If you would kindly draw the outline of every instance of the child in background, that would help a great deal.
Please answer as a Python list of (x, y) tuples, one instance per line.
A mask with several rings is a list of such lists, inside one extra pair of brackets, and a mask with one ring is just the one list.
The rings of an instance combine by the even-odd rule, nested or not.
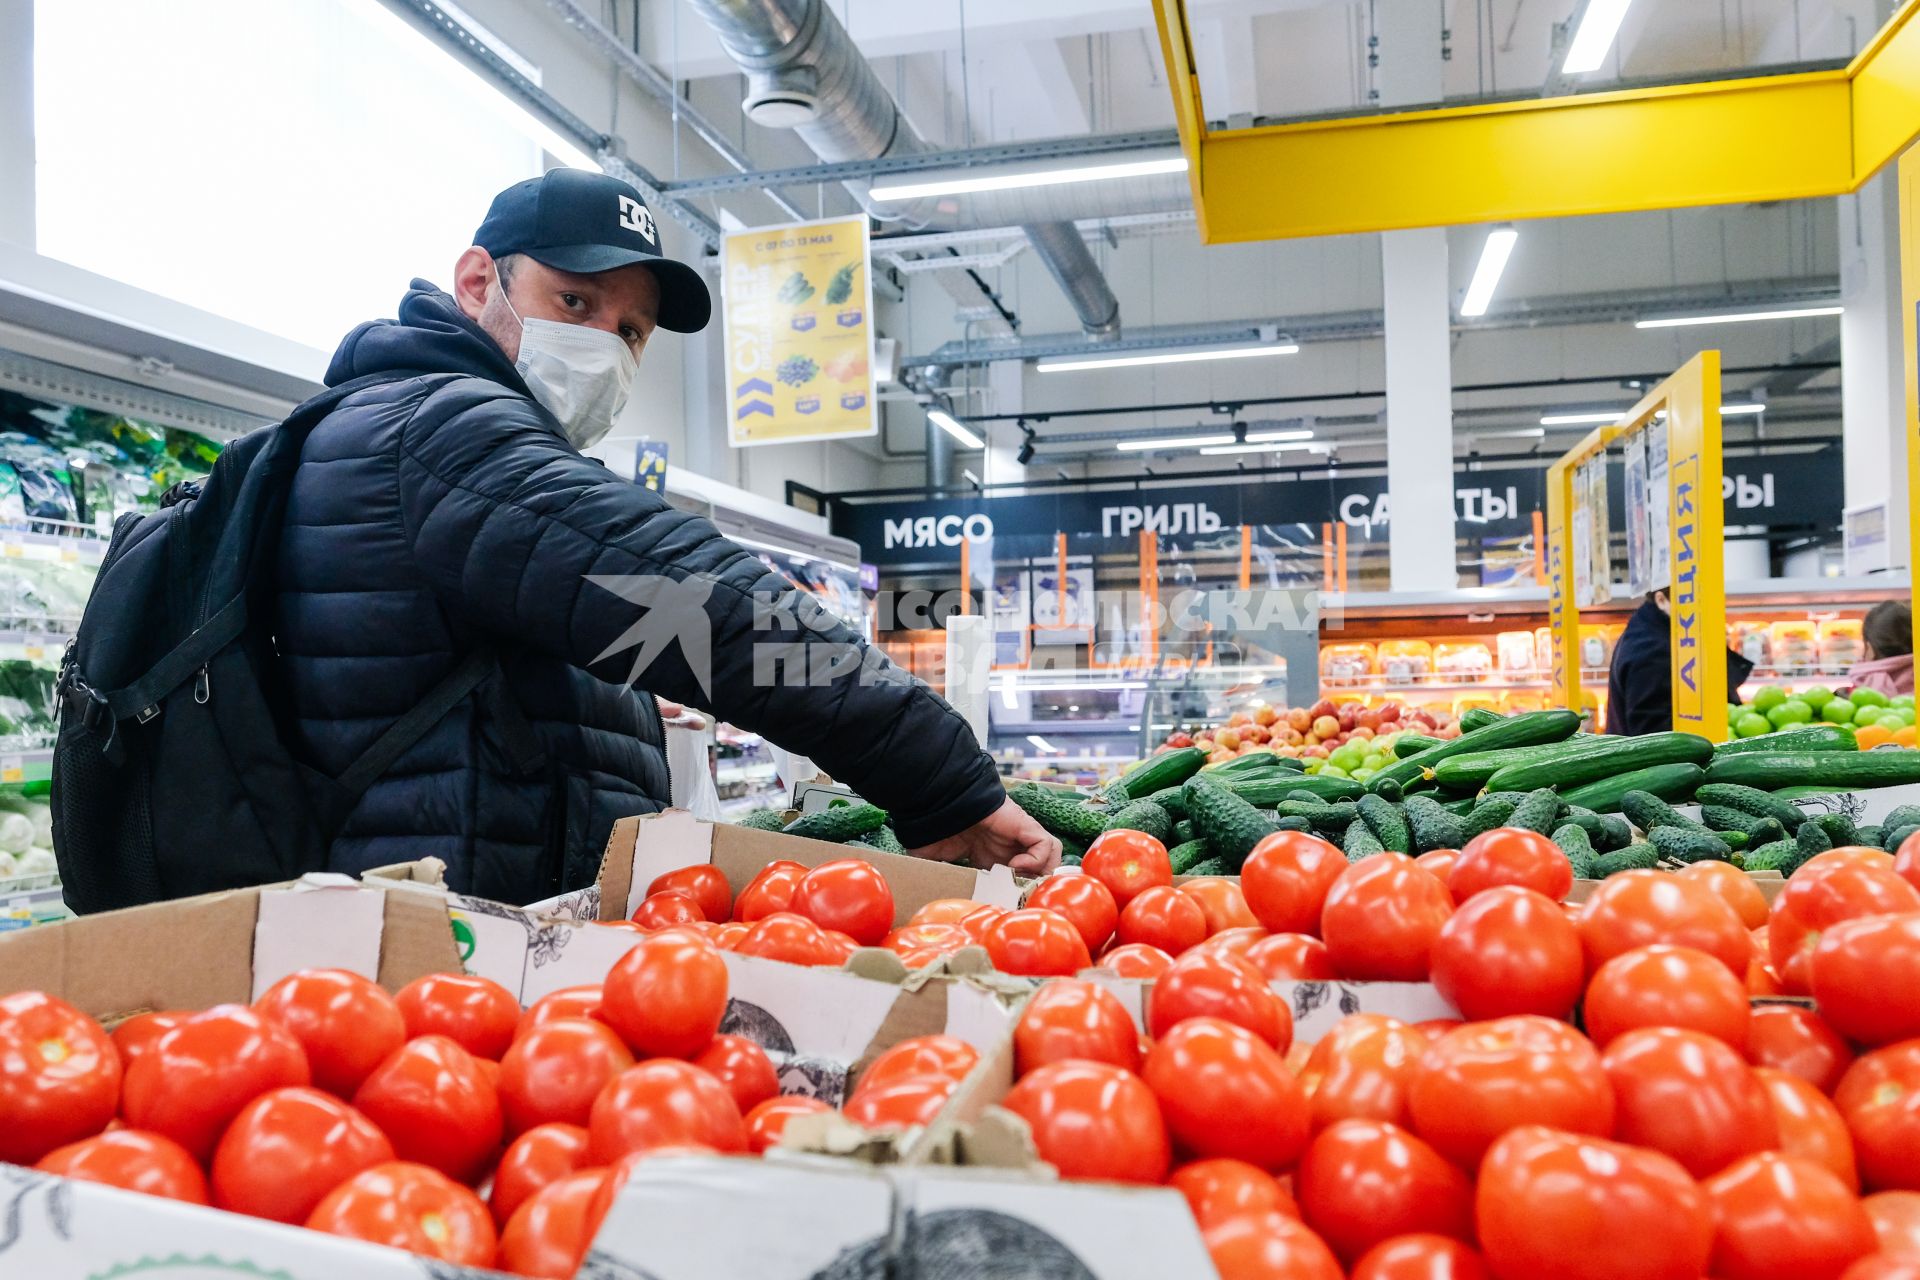
[(1874, 689), (1888, 695), (1915, 693), (1911, 630), (1911, 610), (1905, 601), (1885, 601), (1875, 606), (1865, 617), (1862, 632), (1868, 658), (1851, 668), (1849, 678), (1855, 687)]

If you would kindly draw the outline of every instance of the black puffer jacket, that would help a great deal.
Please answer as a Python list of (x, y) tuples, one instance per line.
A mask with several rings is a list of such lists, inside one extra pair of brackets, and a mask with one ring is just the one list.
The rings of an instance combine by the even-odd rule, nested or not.
[[(992, 763), (954, 710), (712, 528), (576, 452), (494, 343), (444, 294), (417, 280), (393, 320), (362, 325), (343, 341), (326, 376), (329, 384), (390, 370), (395, 380), (351, 396), (311, 433), (290, 495), (277, 564), (276, 640), (284, 660), (292, 746), (310, 764), (337, 775), (475, 645), (501, 649), (505, 686), (546, 757), (537, 768), (517, 768), (498, 679), (457, 707), (366, 793), (332, 847), (332, 867), (347, 871), (428, 855), (444, 859), (456, 889), (523, 903), (592, 881), (614, 820), (664, 807), (669, 795), (661, 726), (651, 701), (627, 687), (638, 649), (622, 635), (646, 616), (646, 635), (677, 637), (640, 672), (639, 687), (710, 710), (808, 757), (894, 814), (900, 837), (912, 846), (950, 835), (990, 814), (1005, 798)], [(702, 685), (684, 649), (711, 635), (711, 678)]]

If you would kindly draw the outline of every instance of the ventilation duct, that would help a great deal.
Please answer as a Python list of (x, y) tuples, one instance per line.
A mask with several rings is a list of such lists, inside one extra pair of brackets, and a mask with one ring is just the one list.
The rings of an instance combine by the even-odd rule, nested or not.
[[(914, 130), (824, 0), (690, 0), (749, 79), (743, 105), (748, 117), (772, 127), (791, 127), (819, 158), (829, 163), (925, 153), (930, 149)], [(1061, 218), (1052, 212), (1033, 216), (1018, 212), (1020, 192), (997, 192), (990, 207), (1007, 215), (991, 225), (1025, 225), (1037, 255), (1066, 290), (1087, 333), (1106, 336), (1118, 332), (1118, 303), (1070, 219), (1055, 227), (1039, 225)], [(867, 195), (867, 182), (848, 183), (848, 188), (875, 218), (918, 231), (931, 225), (985, 225), (968, 221), (962, 211), (971, 197), (874, 203)], [(1036, 188), (1044, 203), (1054, 205), (1053, 189)]]

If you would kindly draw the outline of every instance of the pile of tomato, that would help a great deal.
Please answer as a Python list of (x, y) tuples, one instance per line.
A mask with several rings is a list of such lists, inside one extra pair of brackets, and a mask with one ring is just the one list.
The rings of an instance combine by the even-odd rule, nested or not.
[[(503, 986), (471, 975), (428, 975), (394, 993), (345, 970), (303, 970), (273, 985), (254, 1004), (140, 1014), (108, 1031), (63, 1000), (35, 991), (0, 998), (0, 1161), (397, 1247), (440, 1259), (533, 1277), (572, 1277), (613, 1198), (639, 1161), (665, 1152), (760, 1153), (779, 1142), (792, 1117), (830, 1109), (814, 1098), (781, 1095), (775, 1066), (753, 1041), (717, 1032), (727, 1003), (727, 971), (717, 949), (701, 931), (667, 925), (638, 940), (599, 985), (558, 989), (524, 1010)], [(949, 1036), (902, 1040), (868, 1066), (843, 1111), (871, 1130), (903, 1130), (929, 1122), (978, 1057), (974, 1048)]]
[[(1016, 1026), (1017, 1081), (1001, 1104), (1026, 1119), (1040, 1154), (1068, 1177), (1172, 1185), (1185, 1195), (1223, 1280), (1520, 1280), (1548, 1276), (1578, 1280), (1920, 1280), (1920, 851), (1834, 850), (1808, 863), (1770, 906), (1749, 877), (1723, 865), (1618, 874), (1576, 907), (1566, 857), (1532, 832), (1500, 830), (1419, 861), (1388, 852), (1351, 864), (1330, 843), (1296, 832), (1267, 837), (1248, 860), (1239, 884), (1173, 886), (1158, 842), (1138, 833), (1112, 833), (1087, 852), (1084, 875), (1047, 881), (1035, 894), (1071, 921), (1104, 967), (1151, 976), (1144, 1043), (1120, 1001), (1098, 984), (1065, 978), (1040, 987)], [(1292, 1043), (1292, 1017), (1270, 978), (1430, 980), (1464, 1017), (1416, 1025), (1366, 1012), (1346, 1017), (1309, 1050)], [(1813, 996), (1816, 1005), (1752, 1002), (1752, 991)]]

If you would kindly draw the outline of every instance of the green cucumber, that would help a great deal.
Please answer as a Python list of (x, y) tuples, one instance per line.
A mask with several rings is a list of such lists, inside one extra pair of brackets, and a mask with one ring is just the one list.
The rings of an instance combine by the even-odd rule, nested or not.
[(1407, 854), (1413, 852), (1412, 839), (1407, 822), (1400, 809), (1384, 797), (1377, 795), (1366, 795), (1357, 802), (1358, 814), (1373, 835), (1386, 850)]
[(1124, 771), (1108, 785), (1108, 793), (1117, 788), (1120, 802), (1148, 797), (1156, 791), (1179, 786), (1205, 765), (1208, 753), (1199, 747), (1183, 747), (1150, 756)]
[(1782, 839), (1770, 842), (1748, 851), (1743, 856), (1744, 868), (1749, 871), (1780, 870), (1784, 862), (1796, 852), (1795, 841)]
[(1622, 796), (1631, 791), (1642, 791), (1669, 800), (1689, 798), (1707, 773), (1700, 766), (1692, 764), (1667, 764), (1640, 768), (1585, 784), (1563, 793), (1563, 799), (1570, 805), (1576, 805), (1604, 814), (1620, 812)]
[(1407, 759), (1420, 752), (1442, 745), (1446, 740), (1409, 733), (1400, 736), (1394, 743), (1393, 753), (1396, 760)]
[(1545, 744), (1566, 738), (1578, 729), (1581, 717), (1569, 710), (1549, 710), (1507, 717), (1422, 752), (1383, 767), (1369, 781), (1369, 787), (1377, 790), (1384, 779), (1404, 787), (1415, 780), (1431, 777), (1433, 769), (1442, 761), (1454, 756), (1489, 750)]
[(1198, 839), (1177, 845), (1167, 852), (1173, 875), (1187, 875), (1191, 867), (1211, 857), (1211, 848), (1205, 840)]
[(1649, 832), (1660, 827), (1669, 826), (1698, 831), (1705, 829), (1701, 823), (1685, 817), (1659, 797), (1645, 791), (1629, 791), (1621, 798), (1621, 807), (1626, 817), (1643, 831)]
[(750, 829), (775, 831), (782, 830), (786, 825), (787, 821), (782, 810), (767, 808), (759, 808), (751, 811), (741, 817), (734, 825)]
[(1330, 777), (1322, 775), (1286, 775), (1284, 779), (1289, 797), (1296, 792), (1307, 792), (1329, 801), (1355, 800), (1368, 789), (1362, 784), (1347, 778)]
[(1712, 743), (1704, 737), (1683, 733), (1658, 733), (1635, 737), (1617, 738), (1597, 737), (1581, 751), (1564, 753), (1548, 759), (1507, 765), (1490, 777), (1484, 784), (1488, 790), (1532, 790), (1539, 787), (1576, 788), (1585, 783), (1606, 779), (1625, 772), (1663, 764), (1705, 765), (1712, 757)]
[(1657, 866), (1658, 855), (1651, 844), (1636, 843), (1619, 850), (1604, 854), (1595, 859), (1593, 869), (1595, 878), (1604, 879), (1623, 871), (1639, 869), (1652, 869)]
[(1858, 844), (1858, 833), (1855, 825), (1849, 817), (1842, 813), (1824, 813), (1811, 816), (1810, 821), (1818, 825), (1835, 848), (1850, 846)]
[(1204, 772), (1221, 781), (1248, 776), (1258, 777), (1279, 770), (1283, 760), (1267, 751), (1255, 751), (1212, 765), (1207, 765), (1195, 772)]
[(1186, 817), (1183, 793), (1179, 786), (1172, 786), (1158, 790), (1142, 798), (1160, 805), (1176, 822)]
[(1734, 783), (1771, 791), (1792, 786), (1817, 786), (1831, 788), (1870, 788), (1920, 784), (1920, 751), (1903, 750), (1844, 753), (1840, 751), (1756, 752), (1716, 757), (1706, 771), (1710, 783)]
[(1403, 811), (1413, 842), (1414, 852), (1423, 853), (1439, 849), (1458, 849), (1464, 842), (1465, 823), (1462, 818), (1448, 811), (1438, 802), (1426, 796), (1416, 795), (1407, 798), (1403, 804)]
[(1288, 816), (1274, 816), (1271, 825), (1274, 831), (1286, 830), (1312, 834), (1315, 829), (1307, 819)]
[(1190, 877), (1216, 877), (1229, 875), (1230, 873), (1224, 861), (1218, 857), (1213, 857), (1205, 860), (1189, 868), (1186, 874)]
[(1186, 843), (1198, 837), (1190, 821), (1183, 818), (1175, 822), (1172, 843)]
[(1661, 859), (1686, 863), (1702, 861), (1729, 861), (1732, 853), (1731, 847), (1716, 834), (1703, 830), (1659, 825), (1648, 832), (1648, 841)]
[(1084, 845), (1096, 839), (1106, 828), (1107, 815), (1085, 807), (1068, 792), (1023, 784), (1009, 791), (1010, 798), (1051, 834)]
[(1607, 852), (1624, 847), (1632, 841), (1632, 829), (1628, 822), (1617, 815), (1599, 814), (1576, 805), (1563, 804), (1563, 814), (1560, 821), (1580, 826), (1586, 833), (1596, 852)]
[(1463, 712), (1458, 719), (1458, 724), (1463, 735), (1501, 722), (1507, 718), (1501, 713), (1485, 708), (1475, 707)]
[(1434, 781), (1444, 788), (1455, 790), (1477, 790), (1485, 786), (1494, 775), (1508, 765), (1532, 762), (1537, 763), (1589, 750), (1595, 742), (1623, 741), (1624, 739), (1581, 734), (1558, 742), (1531, 747), (1512, 748), (1453, 756), (1434, 768)]
[(1196, 774), (1184, 784), (1186, 804), (1195, 829), (1209, 843), (1227, 866), (1236, 874), (1256, 843), (1274, 830), (1271, 819), (1232, 789), (1203, 774)]
[(799, 817), (782, 829), (786, 834), (835, 843), (843, 843), (877, 829), (888, 821), (887, 811), (865, 802), (839, 805)]
[(1857, 744), (1852, 727), (1825, 723), (1802, 726), (1749, 738), (1734, 739), (1716, 746), (1714, 752), (1716, 758), (1745, 754), (1790, 751), (1831, 752), (1857, 751)]
[(1296, 788), (1289, 792), (1283, 803), (1300, 803), (1324, 806), (1330, 802), (1324, 798), (1312, 792)]
[(1884, 838), (1887, 833), (1884, 825), (1869, 825), (1858, 827), (1855, 834), (1855, 844), (1864, 847), (1885, 849)]
[(1808, 821), (1801, 826), (1795, 837), (1795, 852), (1783, 862), (1780, 868), (1783, 875), (1790, 875), (1811, 858), (1832, 848), (1832, 842), (1818, 822)]
[(1757, 817), (1739, 810), (1717, 805), (1703, 805), (1702, 810), (1702, 821), (1709, 830), (1716, 832), (1736, 832), (1745, 835), (1749, 847), (1756, 847), (1785, 837), (1785, 830), (1778, 821), (1770, 817)]
[(1135, 830), (1147, 833), (1164, 844), (1171, 841), (1173, 833), (1173, 823), (1166, 810), (1149, 799), (1130, 802), (1111, 817), (1107, 823), (1106, 830)]
[(1278, 770), (1266, 776), (1258, 778), (1242, 776), (1216, 780), (1205, 774), (1197, 775), (1229, 791), (1258, 808), (1272, 808), (1285, 801), (1292, 792), (1300, 789), (1299, 784), (1303, 779), (1299, 776)]
[(1546, 836), (1554, 828), (1562, 804), (1558, 795), (1550, 786), (1532, 790), (1515, 808), (1502, 826), (1529, 831)]
[(1349, 827), (1340, 844), (1349, 864), (1387, 851), (1384, 845), (1374, 834), (1364, 819), (1357, 819)]
[(1774, 819), (1788, 833), (1795, 832), (1807, 815), (1796, 806), (1772, 793), (1737, 784), (1709, 783), (1698, 788), (1695, 797), (1698, 803), (1734, 809), (1754, 817)]
[(1503, 826), (1524, 797), (1496, 795), (1484, 798), (1465, 819), (1462, 831), (1465, 843), (1485, 832)]
[(1883, 824), (1883, 847), (1892, 852), (1898, 853), (1907, 840), (1920, 831), (1920, 823), (1912, 823), (1896, 827)]
[(1567, 855), (1572, 865), (1576, 879), (1592, 879), (1597, 855), (1585, 828), (1573, 823), (1565, 823), (1555, 829), (1548, 838)]
[(1882, 820), (1884, 826), (1890, 831), (1911, 826), (1920, 826), (1920, 805), (1901, 805), (1890, 811)]
[(1279, 805), (1274, 812), (1278, 818), (1304, 820), (1315, 832), (1337, 839), (1359, 815), (1356, 804), (1346, 802), (1313, 804), (1290, 801)]
[(884, 825), (854, 838), (850, 843), (863, 845), (885, 853), (904, 855), (908, 852), (891, 827)]

